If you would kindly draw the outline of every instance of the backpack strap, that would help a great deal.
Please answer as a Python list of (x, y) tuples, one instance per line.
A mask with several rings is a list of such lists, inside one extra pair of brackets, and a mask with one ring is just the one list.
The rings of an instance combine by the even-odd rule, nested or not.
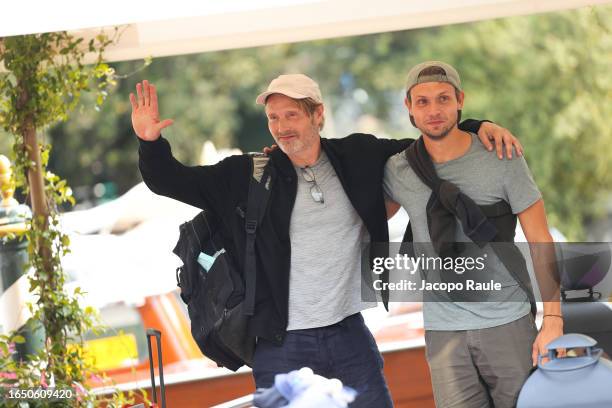
[(252, 162), (252, 176), (250, 179), (247, 206), (245, 219), (246, 241), (245, 249), (246, 248), (244, 268), (245, 290), (244, 314), (250, 316), (254, 315), (257, 267), (257, 263), (255, 251), (255, 241), (257, 228), (264, 216), (270, 194), (271, 180), (270, 174), (269, 157), (262, 154), (251, 154)]

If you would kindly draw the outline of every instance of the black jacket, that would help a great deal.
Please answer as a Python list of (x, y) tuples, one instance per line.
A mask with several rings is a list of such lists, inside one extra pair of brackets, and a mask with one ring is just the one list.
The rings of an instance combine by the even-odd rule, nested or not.
[[(186, 166), (177, 161), (172, 155), (169, 143), (161, 137), (154, 142), (140, 141), (139, 154), (139, 167), (145, 184), (154, 192), (215, 213), (222, 222), (226, 251), (236, 254), (239, 270), (244, 268), (245, 238), (244, 214), (251, 171), (250, 160), (246, 155), (231, 156), (212, 166)], [(272, 178), (272, 190), (266, 213), (258, 229), (256, 242), (257, 268), (256, 305), (250, 328), (251, 335), (259, 336), (280, 344), (284, 340), (288, 319), (288, 305), (291, 246), (289, 233), (290, 219), (297, 191), (297, 176), (291, 161), (279, 148), (271, 152)], [(353, 134), (344, 138), (334, 139), (321, 138), (321, 143), (349, 199), (369, 232), (372, 242), (388, 242), (388, 228), (382, 186), (385, 163), (390, 156), (407, 148), (413, 139), (395, 140), (381, 139), (365, 134)], [(461, 129), (477, 132), (481, 122), (466, 119), (461, 125)]]

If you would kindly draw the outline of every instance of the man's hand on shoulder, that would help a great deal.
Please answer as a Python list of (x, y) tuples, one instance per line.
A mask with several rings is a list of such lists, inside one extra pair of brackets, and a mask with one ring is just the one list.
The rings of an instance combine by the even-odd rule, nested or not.
[(401, 206), (397, 203), (391, 199), (387, 197), (385, 197), (385, 205), (387, 216), (387, 220), (391, 219), (397, 212)]
[(144, 79), (143, 82), (136, 85), (137, 96), (130, 92), (130, 100), (132, 107), (132, 111), (131, 118), (133, 127), (136, 134), (140, 139), (147, 141), (156, 141), (160, 136), (161, 130), (171, 125), (174, 121), (168, 118), (160, 122), (159, 115), (157, 95), (155, 86)]
[(267, 155), (268, 155), (278, 148), (278, 145), (274, 144), (270, 145), (272, 146), (267, 146), (262, 149), (262, 152)]
[(506, 158), (512, 159), (512, 149), (514, 148), (519, 156), (523, 156), (523, 147), (519, 141), (509, 130), (491, 122), (483, 122), (479, 128), (478, 135), (485, 148), (490, 151), (495, 147), (499, 159), (503, 159), (503, 153), (504, 147), (505, 147)]

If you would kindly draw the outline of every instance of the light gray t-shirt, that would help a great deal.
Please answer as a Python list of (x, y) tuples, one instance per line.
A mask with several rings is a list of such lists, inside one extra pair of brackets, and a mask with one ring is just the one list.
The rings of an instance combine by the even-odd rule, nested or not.
[(362, 302), (361, 297), (361, 250), (362, 242), (369, 241), (369, 235), (363, 222), (353, 207), (324, 151), (322, 151), (319, 159), (311, 168), (315, 175), (316, 182), (323, 193), (324, 203), (315, 202), (310, 191), (312, 183), (306, 182), (301, 168), (295, 167), (297, 175), (297, 194), (290, 222), (291, 257), (288, 330), (322, 327), (336, 323), (348, 316), (368, 308), (377, 306), (375, 302)]
[[(501, 200), (508, 202), (514, 214), (522, 212), (540, 199), (541, 195), (534, 181), (524, 158), (514, 155), (512, 160), (499, 160), (494, 151), (490, 152), (485, 149), (475, 134), (471, 134), (472, 140), (469, 150), (461, 157), (442, 163), (433, 163), (439, 177), (457, 185), (461, 191), (471, 198), (479, 205), (493, 204)], [(497, 282), (502, 283), (502, 290), (495, 297), (496, 301), (482, 302), (454, 302), (426, 301), (423, 305), (425, 330), (467, 330), (493, 327), (511, 322), (529, 313), (530, 307), (527, 297), (489, 245), (485, 246), (487, 272)], [(428, 256), (436, 256), (432, 246), (427, 224), (426, 205), (431, 195), (431, 190), (420, 180), (407, 161), (404, 151), (389, 158), (385, 166), (384, 187), (385, 194), (406, 209), (411, 221), (415, 248), (417, 256), (422, 253)], [(464, 233), (461, 224), (457, 221), (456, 242), (471, 242)], [(436, 299), (436, 292), (427, 292), (428, 300)], [(516, 300), (524, 298), (524, 302)]]

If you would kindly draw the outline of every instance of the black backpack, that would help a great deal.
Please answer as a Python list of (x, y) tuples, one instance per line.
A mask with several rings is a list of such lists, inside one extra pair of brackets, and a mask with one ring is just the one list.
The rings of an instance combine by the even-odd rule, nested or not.
[(255, 338), (248, 335), (248, 322), (254, 311), (256, 275), (255, 238), (257, 227), (263, 217), (270, 192), (270, 166), (267, 166), (269, 158), (261, 154), (251, 154), (252, 162), (252, 176), (250, 180), (247, 207), (245, 216), (246, 248), (244, 273), (237, 269), (236, 255), (229, 252), (223, 252), (218, 255), (208, 272), (197, 262), (199, 252), (212, 255), (225, 248), (221, 231), (221, 220), (209, 211), (203, 210), (193, 220), (181, 224), (179, 239), (173, 251), (182, 260), (183, 265), (176, 270), (177, 284), (180, 288), (182, 300), (186, 303), (191, 323), (192, 335), (203, 354), (220, 365), (234, 371), (244, 365), (252, 366)]

